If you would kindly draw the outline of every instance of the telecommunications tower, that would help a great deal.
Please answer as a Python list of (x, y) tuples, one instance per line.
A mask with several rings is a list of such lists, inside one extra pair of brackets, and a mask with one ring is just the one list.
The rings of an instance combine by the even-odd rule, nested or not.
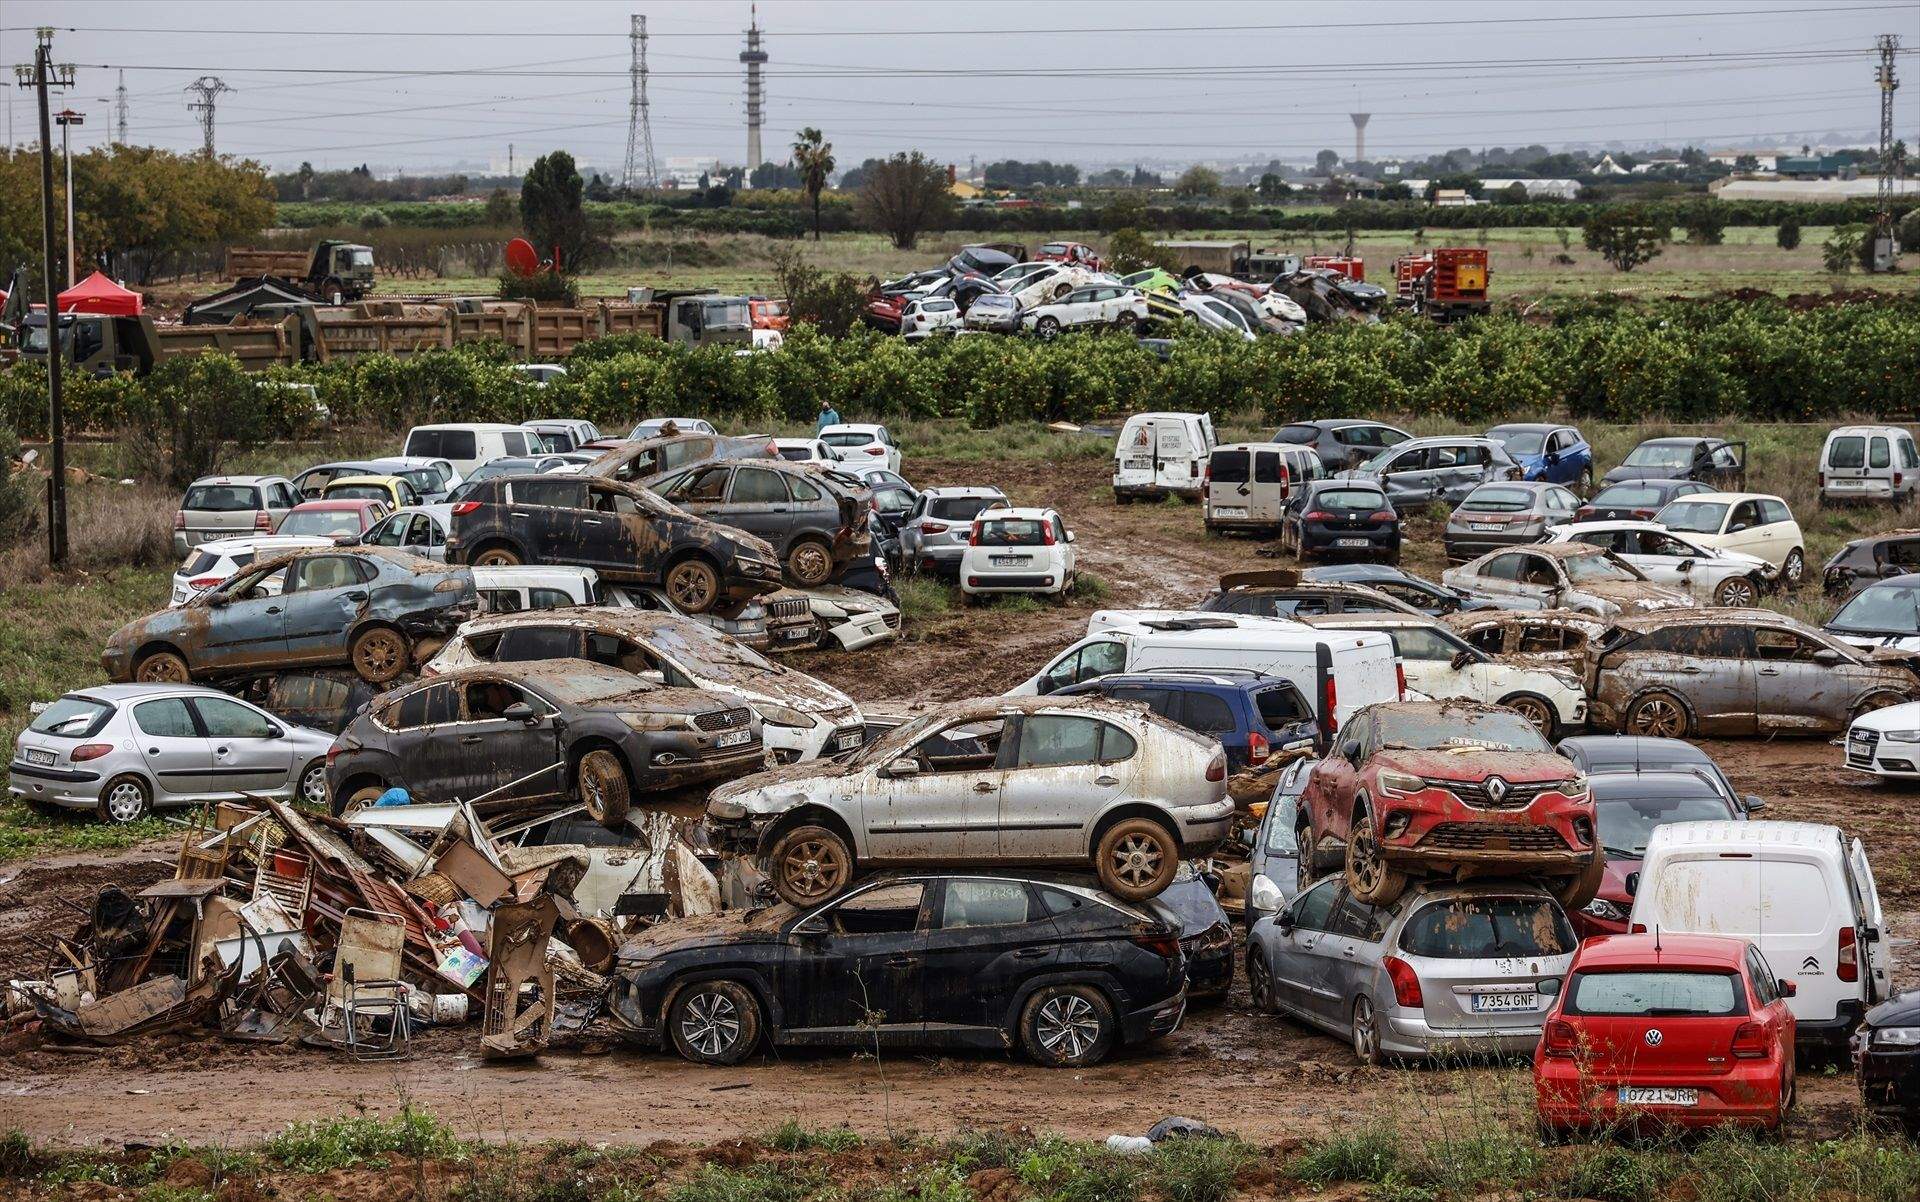
[(746, 169), (749, 176), (761, 163), (761, 131), (763, 116), (763, 95), (761, 79), (761, 68), (768, 60), (768, 54), (761, 49), (760, 34), (757, 24), (757, 4), (751, 9), (752, 18), (746, 41), (746, 48), (739, 56), (739, 61), (746, 65), (747, 145)]

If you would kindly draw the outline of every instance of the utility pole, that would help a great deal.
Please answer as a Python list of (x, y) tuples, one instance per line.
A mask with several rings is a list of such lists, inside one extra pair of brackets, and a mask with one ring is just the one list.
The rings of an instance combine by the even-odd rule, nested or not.
[(114, 115), (116, 132), (113, 141), (120, 145), (126, 145), (128, 137), (129, 111), (128, 93), (124, 78), (124, 70), (120, 70), (115, 95)]
[(1894, 231), (1893, 212), (1896, 182), (1896, 165), (1894, 161), (1894, 95), (1899, 85), (1893, 66), (1901, 44), (1898, 35), (1886, 34), (1878, 37), (1876, 44), (1880, 57), (1875, 76), (1880, 92), (1879, 174), (1877, 192), (1877, 211), (1872, 236), (1871, 269), (1876, 272), (1892, 271), (1894, 265)]
[(54, 119), (61, 129), (65, 182), (64, 194), (66, 234), (66, 270), (69, 287), (77, 279), (74, 232), (74, 212), (75, 208), (70, 140), (70, 127), (84, 124), (84, 114), (68, 109), (56, 114)]
[(62, 288), (57, 272), (49, 89), (73, 87), (75, 72), (73, 64), (53, 65), (51, 51), (54, 29), (42, 26), (35, 31), (38, 41), (33, 65), (15, 66), (17, 86), (33, 88), (37, 94), (40, 138), (43, 232), (43, 277), (48, 337), (49, 431), (51, 466), (48, 500), (48, 552), (50, 565), (63, 568), (67, 559), (67, 519), (62, 378), (66, 347), (60, 333), (57, 297)]
[(746, 48), (739, 56), (739, 61), (746, 65), (747, 164), (746, 169), (749, 174), (761, 164), (761, 134), (764, 106), (764, 98), (761, 79), (762, 67), (770, 57), (761, 47), (761, 35), (757, 25), (757, 4), (750, 9), (752, 16), (746, 42)]
[(198, 96), (197, 100), (189, 101), (187, 107), (198, 114), (202, 125), (204, 154), (209, 158), (215, 157), (215, 105), (219, 95), (235, 91), (216, 76), (201, 76), (183, 90)]
[(622, 181), (623, 189), (630, 189), (637, 185), (652, 188), (657, 186), (657, 167), (651, 131), (648, 92), (647, 41), (646, 16), (637, 14), (631, 16), (630, 109), (628, 139)]

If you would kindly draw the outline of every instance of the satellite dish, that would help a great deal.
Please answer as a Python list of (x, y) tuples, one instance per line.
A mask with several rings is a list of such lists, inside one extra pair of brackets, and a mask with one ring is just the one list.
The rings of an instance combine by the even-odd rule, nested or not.
[(530, 277), (538, 272), (540, 265), (539, 255), (529, 241), (523, 238), (516, 237), (507, 243), (505, 250), (505, 260), (510, 271), (521, 277)]

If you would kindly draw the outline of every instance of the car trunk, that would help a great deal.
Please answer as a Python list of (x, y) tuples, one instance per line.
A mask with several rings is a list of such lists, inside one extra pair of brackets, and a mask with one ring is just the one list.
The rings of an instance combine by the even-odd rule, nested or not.
[(1490, 1027), (1537, 1025), (1552, 1001), (1539, 990), (1540, 982), (1563, 974), (1576, 941), (1563, 913), (1547, 896), (1474, 896), (1437, 900), (1412, 913), (1401, 931), (1399, 955), (1413, 967), (1420, 979), (1424, 1017), (1433, 1029), (1477, 1031)]

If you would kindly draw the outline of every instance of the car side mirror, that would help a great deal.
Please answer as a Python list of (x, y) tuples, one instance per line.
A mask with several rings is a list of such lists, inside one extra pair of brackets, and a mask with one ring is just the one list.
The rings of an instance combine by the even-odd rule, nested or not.
[(1797, 996), (1797, 982), (1780, 978), (1776, 983), (1777, 992), (1781, 998), (1792, 998)]
[(501, 715), (504, 720), (521, 722), (530, 725), (537, 721), (537, 716), (532, 707), (524, 702), (515, 702), (505, 707)]
[(1339, 752), (1342, 758), (1353, 764), (1357, 764), (1360, 757), (1361, 748), (1358, 740), (1348, 740), (1341, 743), (1339, 747)]
[(1290, 910), (1284, 910), (1275, 915), (1275, 927), (1284, 935), (1291, 935), (1295, 928), (1295, 923)]
[(1623, 882), (1624, 889), (1629, 897), (1637, 896), (1637, 891), (1640, 878), (1640, 873), (1636, 871), (1626, 875)]
[(921, 771), (918, 761), (910, 757), (901, 757), (890, 761), (885, 768), (884, 775), (894, 779), (918, 776)]
[(1815, 651), (1813, 655), (1813, 661), (1824, 666), (1831, 666), (1843, 662), (1840, 653), (1830, 648), (1822, 648)]
[(1743, 800), (1745, 811), (1750, 814), (1757, 812), (1766, 808), (1768, 804), (1766, 800), (1756, 795), (1749, 794), (1745, 796)]
[(1475, 662), (1476, 658), (1471, 650), (1462, 649), (1454, 653), (1450, 660), (1450, 667), (1456, 671), (1461, 670)]
[(1557, 464), (1561, 457), (1559, 451), (1550, 451), (1546, 453), (1545, 460), (1548, 464)]
[(1696, 562), (1693, 558), (1683, 559), (1676, 567), (1676, 570), (1683, 574), (1689, 573), (1694, 569)]
[(1069, 531), (1066, 536), (1066, 541), (1069, 543), (1075, 543), (1077, 540), (1077, 535), (1073, 532)]

